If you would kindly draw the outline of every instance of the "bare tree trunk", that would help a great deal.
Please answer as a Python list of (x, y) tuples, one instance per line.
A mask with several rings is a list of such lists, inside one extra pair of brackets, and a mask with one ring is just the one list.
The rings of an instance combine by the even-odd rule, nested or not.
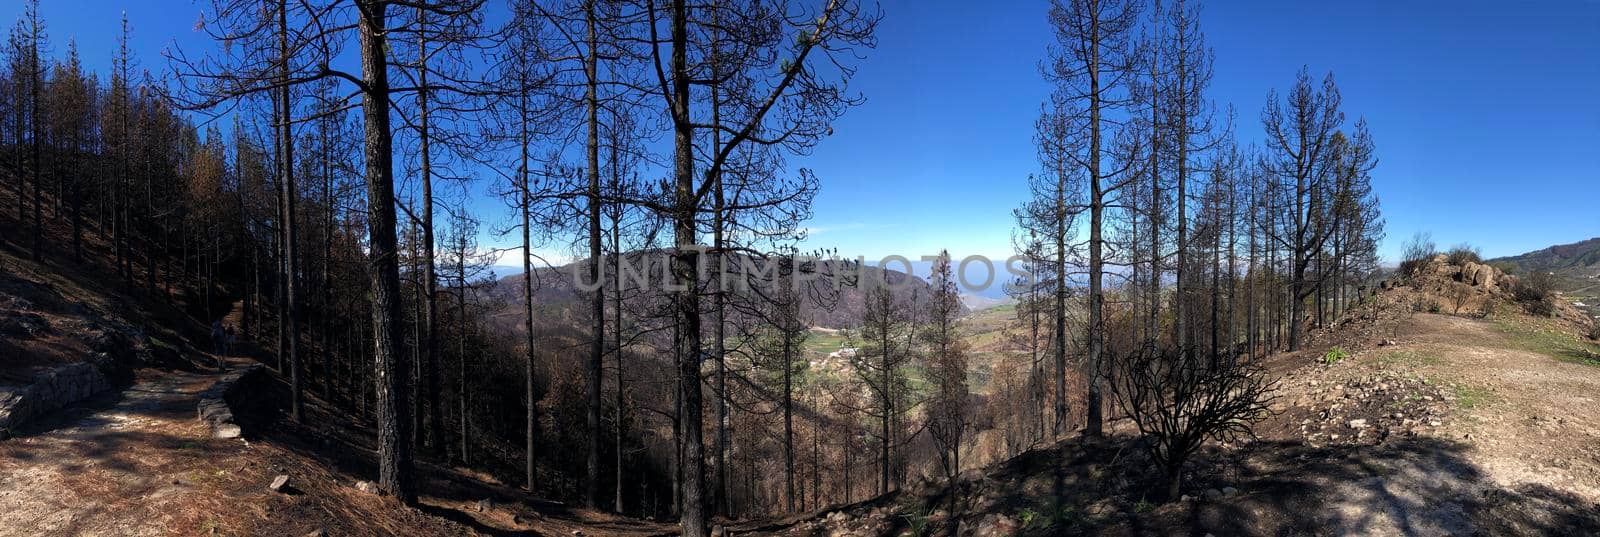
[(1056, 195), (1055, 229), (1055, 297), (1053, 313), (1055, 323), (1054, 336), (1055, 388), (1055, 400), (1053, 433), (1058, 437), (1066, 433), (1068, 408), (1066, 390), (1066, 354), (1067, 334), (1066, 330), (1067, 282), (1066, 222), (1067, 218), (1065, 195), (1067, 187), (1067, 179), (1064, 171), (1058, 171)]
[(1149, 221), (1150, 233), (1150, 263), (1148, 287), (1149, 301), (1149, 310), (1147, 320), (1147, 344), (1153, 351), (1158, 345), (1160, 340), (1161, 266), (1160, 237), (1161, 233), (1161, 210), (1162, 194), (1160, 177), (1161, 123), (1159, 53), (1152, 53), (1150, 77), (1151, 91), (1151, 127), (1149, 163), (1151, 194)]
[[(619, 204), (615, 210), (615, 218), (611, 230), (613, 310), (612, 322), (616, 365), (615, 376), (616, 381), (615, 404), (617, 415), (614, 440), (615, 446), (615, 495), (614, 510), (618, 513), (624, 512), (624, 467), (625, 401), (623, 321), (623, 297), (622, 280), (620, 274), (623, 255), (621, 239), (623, 212)], [(619, 144), (614, 141), (611, 154), (611, 180), (614, 191), (621, 193), (621, 172), (618, 167)]]
[(881, 471), (880, 494), (887, 494), (890, 490), (891, 476), (890, 453), (892, 438), (891, 432), (892, 416), (894, 412), (894, 392), (892, 388), (892, 362), (889, 353), (889, 331), (886, 323), (881, 335), (881, 346), (883, 350), (881, 378), (882, 386), (882, 394), (884, 401), (881, 422), (881, 440), (880, 453)]
[(844, 459), (842, 468), (843, 478), (844, 503), (848, 504), (853, 502), (852, 493), (853, 484), (852, 477), (852, 455), (854, 447), (853, 443), (854, 435), (854, 431), (846, 429), (844, 436), (842, 453)]
[(601, 280), (602, 254), (600, 223), (599, 131), (597, 91), (597, 37), (595, 14), (595, 0), (586, 0), (585, 5), (588, 50), (585, 56), (586, 88), (585, 98), (587, 131), (586, 154), (588, 189), (588, 212), (589, 280), (595, 288), (590, 299), (592, 329), (588, 367), (588, 404), (587, 427), (589, 432), (586, 469), (585, 503), (592, 508), (597, 508), (600, 474), (600, 458), (602, 398), (602, 384), (605, 322), (603, 284)]
[[(714, 278), (717, 286), (714, 292), (714, 353), (716, 361), (717, 420), (716, 433), (716, 480), (713, 493), (716, 514), (727, 515), (727, 453), (729, 449), (728, 427), (729, 411), (729, 395), (727, 390), (726, 341), (726, 300), (725, 291), (722, 287), (725, 275), (724, 230), (726, 226), (725, 197), (720, 170), (712, 180), (714, 184), (713, 247), (717, 272)], [(715, 85), (712, 89), (711, 105), (714, 124), (721, 124), (718, 92)], [(713, 132), (713, 147), (721, 147), (721, 134), (719, 130)]]
[(676, 213), (673, 217), (675, 252), (672, 260), (674, 279), (679, 288), (672, 293), (683, 340), (677, 350), (679, 377), (682, 387), (683, 457), (684, 472), (682, 508), (680, 514), (680, 528), (686, 537), (705, 537), (708, 531), (704, 500), (704, 447), (702, 433), (702, 399), (700, 371), (701, 327), (696, 272), (698, 257), (696, 219), (698, 206), (694, 180), (693, 124), (690, 112), (690, 77), (687, 53), (689, 28), (686, 2), (679, 0), (672, 3), (671, 27), (672, 53), (672, 113), (674, 117), (674, 169)]
[(1220, 198), (1222, 185), (1213, 185), (1215, 198), (1212, 202), (1214, 229), (1212, 234), (1211, 255), (1210, 344), (1211, 367), (1216, 368), (1220, 362), (1221, 354), (1221, 252), (1222, 224), (1220, 216)]
[(1227, 251), (1227, 303), (1225, 315), (1228, 325), (1227, 329), (1226, 348), (1227, 356), (1231, 363), (1237, 356), (1237, 324), (1236, 317), (1237, 295), (1237, 246), (1236, 185), (1230, 181), (1228, 192), (1228, 206), (1227, 229), (1229, 237)]
[(458, 292), (457, 315), (459, 324), (458, 345), (458, 387), (457, 395), (459, 424), (459, 448), (460, 462), (464, 465), (469, 465), (471, 461), (470, 445), (471, 441), (468, 381), (470, 371), (469, 356), (467, 350), (468, 331), (471, 323), (466, 314), (466, 299), (467, 287), (465, 268), (467, 254), (464, 235), (458, 252), (457, 275)]
[(280, 133), (281, 179), (284, 219), (284, 287), (285, 291), (284, 318), (281, 322), (286, 326), (285, 332), (291, 391), (291, 418), (296, 422), (303, 422), (303, 389), (301, 379), (302, 366), (298, 352), (298, 302), (297, 267), (298, 255), (295, 234), (297, 194), (294, 175), (293, 132), (292, 127), (293, 113), (288, 84), (288, 60), (287, 0), (280, 0), (278, 6), (280, 81), (281, 86), (277, 92), (281, 114), (278, 128)]
[(534, 297), (531, 243), (531, 214), (532, 206), (528, 147), (530, 140), (528, 121), (526, 82), (524, 77), (518, 86), (523, 89), (519, 96), (520, 156), (521, 192), (522, 264), (524, 271), (523, 291), (525, 340), (524, 373), (526, 406), (525, 411), (525, 447), (524, 468), (526, 489), (531, 492), (537, 492), (537, 434), (539, 398), (535, 381), (536, 340), (534, 329)]
[(29, 6), (28, 16), (30, 27), (29, 37), (30, 41), (29, 60), (31, 80), (29, 84), (30, 97), (29, 104), (32, 123), (32, 135), (30, 147), (32, 155), (31, 166), (33, 189), (33, 229), (30, 259), (36, 262), (41, 261), (43, 245), (42, 236), (42, 197), (43, 185), (41, 176), (42, 162), (41, 154), (42, 122), (39, 118), (40, 87), (42, 83), (42, 69), (39, 46), (42, 29), (39, 19), (37, 0)]
[(442, 373), (439, 362), (439, 316), (437, 300), (436, 246), (431, 152), (430, 107), (428, 83), (429, 70), (425, 24), (428, 8), (418, 5), (419, 26), (425, 27), (418, 32), (419, 60), (418, 68), (419, 86), (417, 93), (419, 140), (419, 161), (422, 195), (423, 275), (425, 330), (424, 353), (428, 382), (428, 399), (431, 446), (436, 453), (445, 452), (441, 377)]
[[(793, 386), (792, 374), (793, 364), (793, 349), (791, 333), (792, 328), (785, 318), (783, 330), (783, 371), (784, 455), (784, 467), (786, 490), (786, 511), (792, 513), (796, 511), (796, 488), (793, 437), (792, 392)], [(785, 304), (786, 311), (789, 306)]]
[(1102, 144), (1101, 117), (1100, 44), (1098, 13), (1090, 43), (1090, 58), (1089, 68), (1090, 130), (1089, 167), (1091, 198), (1090, 203), (1091, 214), (1089, 244), (1089, 294), (1087, 367), (1086, 435), (1094, 439), (1102, 435), (1101, 355), (1103, 351), (1105, 334), (1103, 281), (1103, 231), (1104, 193), (1102, 189), (1101, 150)]
[(373, 342), (378, 415), (379, 488), (408, 504), (414, 504), (416, 499), (413, 487), (411, 454), (406, 439), (409, 435), (405, 387), (400, 373), (406, 369), (394, 340), (396, 327), (400, 325), (398, 268), (396, 252), (395, 215), (392, 169), (392, 144), (389, 116), (389, 89), (386, 52), (388, 2), (381, 0), (361, 0), (358, 4), (363, 83), (363, 112), (366, 134), (365, 153), (370, 243), (369, 264), (372, 281)]

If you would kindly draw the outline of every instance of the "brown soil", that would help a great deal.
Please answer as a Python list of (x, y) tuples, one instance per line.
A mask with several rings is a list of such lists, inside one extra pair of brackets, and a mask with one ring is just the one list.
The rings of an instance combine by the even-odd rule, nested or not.
[[(129, 389), (59, 412), (0, 443), (0, 535), (36, 536), (73, 535), (303, 535), (320, 528), (330, 535), (573, 535), (574, 530), (598, 537), (672, 534), (672, 526), (637, 521), (531, 499), (526, 493), (459, 470), (428, 465), (419, 466), (420, 506), (407, 508), (395, 500), (358, 491), (355, 484), (376, 474), (365, 428), (329, 414), (316, 400), (309, 408), (308, 419), (316, 428), (259, 416), (249, 422), (245, 439), (211, 439), (208, 428), (196, 419), (197, 398), (219, 375), (210, 373), (143, 371)], [(272, 492), (267, 486), (278, 474), (291, 476), (286, 492)]]

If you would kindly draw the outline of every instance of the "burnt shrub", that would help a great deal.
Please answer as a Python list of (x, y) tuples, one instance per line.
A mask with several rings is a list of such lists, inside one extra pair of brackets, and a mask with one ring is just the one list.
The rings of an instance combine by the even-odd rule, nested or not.
[(1454, 246), (1446, 253), (1447, 257), (1447, 262), (1456, 266), (1464, 266), (1468, 263), (1482, 263), (1481, 255), (1478, 249), (1468, 244), (1463, 243)]
[(1401, 261), (1399, 265), (1399, 273), (1403, 276), (1410, 276), (1437, 253), (1436, 245), (1431, 241), (1431, 234), (1424, 232), (1418, 232), (1405, 242), (1402, 247)]
[(1512, 289), (1514, 298), (1521, 304), (1528, 313), (1541, 316), (1549, 316), (1553, 314), (1555, 309), (1553, 292), (1554, 284), (1554, 277), (1547, 271), (1530, 271), (1527, 277), (1517, 279)]

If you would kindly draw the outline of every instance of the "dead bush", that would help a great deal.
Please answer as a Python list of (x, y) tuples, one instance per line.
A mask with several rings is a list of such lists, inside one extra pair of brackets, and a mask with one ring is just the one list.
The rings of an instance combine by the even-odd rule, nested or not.
[(1550, 273), (1545, 271), (1531, 271), (1525, 278), (1521, 278), (1516, 281), (1512, 289), (1513, 295), (1528, 313), (1541, 316), (1549, 316), (1553, 314), (1555, 308), (1553, 295), (1554, 279)]
[(1419, 268), (1425, 265), (1427, 261), (1437, 254), (1437, 247), (1431, 239), (1431, 234), (1426, 232), (1417, 232), (1403, 244), (1401, 261), (1399, 265), (1399, 271), (1402, 276), (1410, 276)]
[(1180, 497), (1182, 466), (1207, 440), (1231, 442), (1241, 437), (1253, 437), (1252, 426), (1272, 413), (1270, 407), (1275, 398), (1275, 384), (1260, 366), (1234, 359), (1216, 359), (1201, 357), (1203, 353), (1145, 348), (1122, 357), (1113, 381), (1116, 400), (1144, 437), (1147, 452), (1163, 473), (1165, 498), (1172, 502)]
[(1478, 249), (1468, 244), (1463, 243), (1452, 247), (1447, 253), (1447, 262), (1456, 266), (1464, 266), (1468, 263), (1482, 263), (1481, 255)]

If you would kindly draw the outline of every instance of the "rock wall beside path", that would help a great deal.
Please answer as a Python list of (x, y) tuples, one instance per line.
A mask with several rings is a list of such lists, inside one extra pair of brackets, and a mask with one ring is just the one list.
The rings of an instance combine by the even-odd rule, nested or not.
[(0, 386), (0, 435), (9, 435), (9, 431), (22, 426), (32, 419), (115, 388), (113, 379), (121, 367), (103, 356), (93, 360), (37, 370), (27, 384)]
[(209, 388), (200, 394), (198, 405), (198, 419), (209, 426), (212, 438), (237, 438), (242, 435), (242, 429), (236, 421), (230, 401), (247, 379), (254, 375), (258, 375), (262, 367), (257, 363), (224, 374)]

